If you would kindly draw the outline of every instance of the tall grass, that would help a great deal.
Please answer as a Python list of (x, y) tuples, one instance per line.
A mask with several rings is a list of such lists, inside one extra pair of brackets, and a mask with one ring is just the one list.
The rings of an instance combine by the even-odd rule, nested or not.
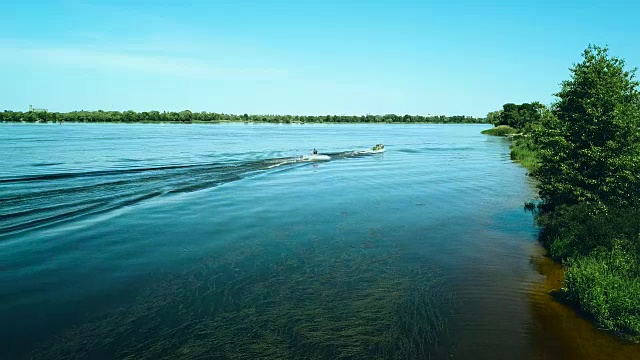
[(513, 139), (510, 146), (511, 154), (511, 159), (519, 163), (524, 167), (531, 171), (535, 170), (539, 163), (539, 161), (536, 155), (536, 150), (534, 145), (531, 139), (527, 137), (520, 137)]

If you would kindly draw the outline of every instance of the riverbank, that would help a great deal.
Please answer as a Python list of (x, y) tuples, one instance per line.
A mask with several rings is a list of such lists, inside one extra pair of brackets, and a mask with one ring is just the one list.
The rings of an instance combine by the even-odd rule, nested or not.
[(563, 286), (565, 278), (565, 270), (562, 264), (550, 258), (544, 248), (536, 246), (530, 263), (543, 278), (530, 289), (529, 297), (531, 305), (534, 332), (533, 341), (536, 359), (591, 360), (598, 360), (602, 359), (617, 360), (640, 359), (640, 345), (625, 341), (621, 341), (615, 334), (603, 331), (596, 327), (591, 320), (584, 316), (572, 306), (558, 300), (555, 296), (555, 291)]
[(11, 121), (0, 121), (3, 124), (37, 124), (48, 125), (71, 124), (147, 124), (168, 125), (203, 124), (207, 125), (226, 124), (263, 124), (286, 125), (320, 125), (324, 124), (329, 125), (338, 125), (342, 124), (349, 125), (361, 124), (382, 125), (396, 124), (415, 125), (491, 125), (488, 123), (484, 123), (480, 122), (476, 123), (470, 123), (432, 122), (279, 122), (257, 121), (201, 121), (179, 122), (157, 122), (151, 121), (129, 122), (96, 122), (72, 121), (52, 122), (54, 121), (44, 122), (40, 121), (32, 122), (21, 121), (17, 122)]
[[(587, 319), (591, 320), (597, 327), (614, 333), (617, 337), (631, 342), (640, 343), (640, 270), (637, 265), (640, 259), (640, 248), (632, 237), (637, 234), (640, 221), (640, 210), (615, 210), (610, 213), (593, 213), (584, 205), (575, 205), (555, 211), (553, 215), (538, 213), (536, 221), (542, 228), (540, 239), (550, 258), (563, 265), (564, 275), (558, 287), (551, 289), (556, 299), (575, 308)], [(539, 167), (541, 161), (536, 147), (531, 137), (521, 137), (510, 138), (511, 159), (533, 172)]]
[(536, 154), (536, 150), (534, 145), (531, 139), (524, 137), (520, 136), (518, 137), (512, 137), (510, 147), (510, 155), (511, 159), (526, 168), (531, 172), (535, 170), (539, 165), (539, 160)]
[(500, 125), (493, 128), (488, 129), (481, 132), (482, 134), (496, 136), (505, 136), (514, 134), (518, 133), (518, 130), (507, 125)]
[(535, 212), (536, 222), (541, 229), (539, 238), (553, 259), (565, 265), (565, 276), (562, 287), (554, 293), (558, 299), (572, 305), (602, 329), (610, 331), (627, 340), (640, 343), (640, 191), (640, 105), (640, 83), (635, 79), (634, 70), (627, 70), (625, 60), (611, 55), (608, 48), (591, 45), (582, 53), (583, 61), (570, 67), (570, 79), (562, 82), (560, 91), (556, 92), (557, 101), (549, 108), (538, 103), (517, 105), (509, 103), (492, 115), (494, 125), (510, 125), (526, 134), (512, 146), (512, 158), (533, 167), (531, 173), (537, 182), (539, 202), (534, 206), (527, 206)]

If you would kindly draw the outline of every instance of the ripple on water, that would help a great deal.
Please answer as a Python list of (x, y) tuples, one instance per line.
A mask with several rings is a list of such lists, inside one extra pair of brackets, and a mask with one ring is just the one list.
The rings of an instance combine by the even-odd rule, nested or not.
[[(283, 337), (317, 347), (313, 351), (326, 351), (317, 340), (304, 340), (298, 334), (320, 336), (352, 352), (365, 336), (385, 344), (421, 338), (407, 333), (430, 323), (408, 315), (410, 326), (386, 335), (375, 326), (397, 326), (400, 315), (384, 316), (396, 305), (408, 305), (388, 298), (422, 301), (431, 298), (415, 296), (425, 289), (439, 301), (451, 293), (450, 302), (439, 302), (427, 314), (410, 302), (403, 316), (413, 312), (429, 320), (451, 312), (435, 358), (510, 359), (637, 358), (637, 347), (624, 345), (600, 332), (548, 296), (548, 271), (537, 272), (537, 250), (531, 216), (523, 211), (523, 203), (533, 197), (526, 171), (509, 161), (508, 142), (480, 135), (481, 126), (349, 126), (310, 125), (300, 126), (240, 125), (194, 126), (76, 126), (3, 128), (0, 132), (0, 152), (7, 157), (0, 170), (0, 231), (0, 282), (4, 284), (0, 312), (3, 322), (13, 325), (0, 330), (8, 346), (0, 349), (0, 357), (28, 353), (52, 334), (71, 336), (57, 350), (108, 341), (144, 353), (154, 344), (166, 350), (173, 340), (184, 342), (181, 350), (197, 352), (213, 341), (232, 348), (237, 337), (257, 351), (254, 330), (281, 346)], [(212, 279), (223, 279), (235, 301), (213, 323), (199, 300), (213, 286)], [(312, 164), (295, 161), (315, 147), (332, 156), (332, 161)], [(352, 156), (346, 152), (378, 143), (387, 145), (387, 153), (372, 156)], [(133, 342), (124, 331), (135, 318), (141, 330)], [(208, 306), (226, 295), (213, 291)], [(217, 338), (210, 336), (215, 329), (229, 330)], [(25, 226), (21, 231), (6, 232), (11, 226)], [(421, 349), (415, 342), (397, 353), (410, 349)], [(337, 291), (333, 285), (351, 283)]]

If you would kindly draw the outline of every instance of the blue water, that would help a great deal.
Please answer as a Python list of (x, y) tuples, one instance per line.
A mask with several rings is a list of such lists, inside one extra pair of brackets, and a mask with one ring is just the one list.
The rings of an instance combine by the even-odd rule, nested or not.
[[(5, 125), (0, 125), (0, 324), (0, 358), (21, 358), (57, 342), (56, 337), (127, 308), (141, 309), (149, 290), (174, 274), (187, 274), (206, 260), (244, 249), (262, 249), (243, 258), (242, 273), (256, 277), (260, 267), (254, 263), (272, 263), (284, 256), (293, 256), (296, 246), (326, 246), (327, 272), (340, 247), (362, 244), (363, 253), (373, 246), (381, 255), (392, 248), (401, 255), (393, 266), (409, 271), (432, 269), (444, 302), (437, 302), (438, 310), (447, 323), (436, 358), (532, 358), (533, 322), (528, 294), (531, 284), (541, 279), (530, 263), (536, 244), (531, 215), (523, 211), (524, 202), (533, 198), (533, 189), (525, 170), (510, 161), (507, 140), (479, 134), (487, 125), (267, 125), (247, 124), (189, 125)], [(332, 156), (331, 161), (313, 163), (297, 161), (299, 156), (309, 154), (313, 148)], [(385, 154), (356, 154), (378, 143), (386, 144)]]

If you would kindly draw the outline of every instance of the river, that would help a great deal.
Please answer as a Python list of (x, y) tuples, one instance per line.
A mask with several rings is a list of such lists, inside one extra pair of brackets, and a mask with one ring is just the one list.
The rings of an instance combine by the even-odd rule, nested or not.
[[(562, 269), (545, 258), (537, 242), (531, 214), (522, 207), (535, 193), (525, 169), (510, 160), (507, 140), (479, 134), (487, 125), (340, 125), (280, 124), (155, 125), (83, 124), (46, 125), (0, 124), (0, 324), (0, 359), (45, 358), (301, 358), (569, 359), (640, 359), (639, 346), (625, 344), (596, 329), (569, 308), (553, 301), (547, 292), (561, 283)], [(331, 157), (330, 161), (308, 162), (298, 159), (315, 148)], [(358, 153), (380, 142), (387, 150), (381, 154)]]

